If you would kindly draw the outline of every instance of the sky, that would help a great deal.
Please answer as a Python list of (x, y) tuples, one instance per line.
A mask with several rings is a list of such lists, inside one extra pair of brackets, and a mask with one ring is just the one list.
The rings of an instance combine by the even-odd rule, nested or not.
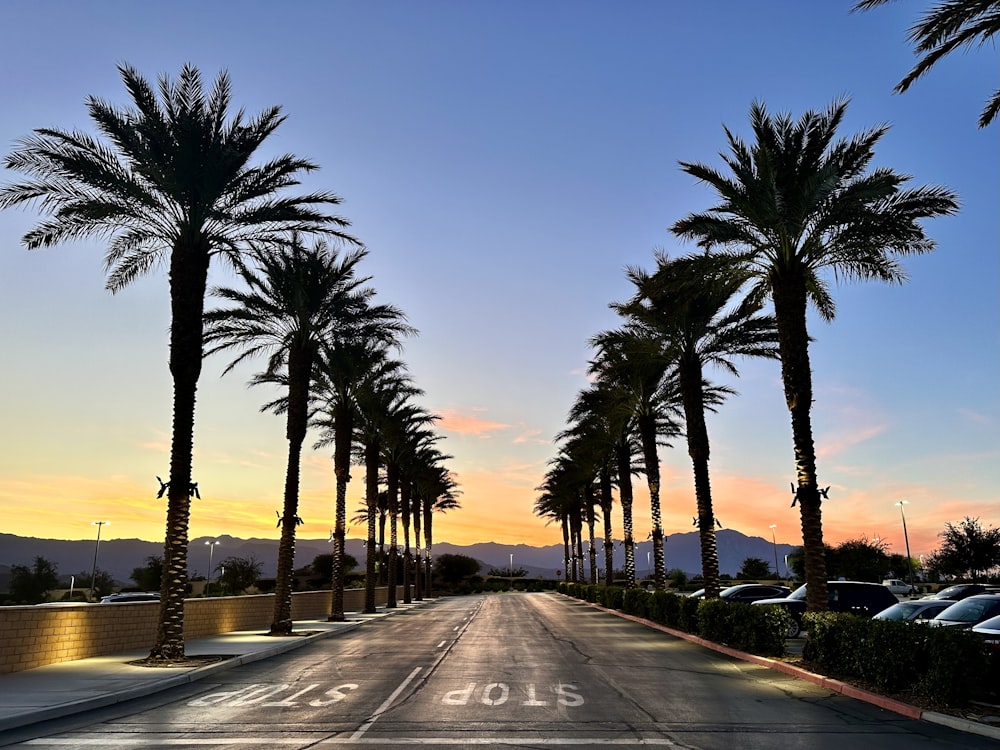
[[(261, 150), (260, 158), (290, 152), (319, 164), (302, 189), (332, 191), (369, 253), (361, 267), (382, 301), (400, 307), (420, 333), (402, 351), (425, 408), (441, 417), (436, 426), (461, 490), (461, 509), (435, 516), (436, 541), (558, 544), (560, 530), (533, 515), (533, 504), (575, 396), (588, 385), (589, 338), (621, 323), (608, 304), (632, 296), (625, 267), (654, 268), (654, 251), (695, 252), (667, 231), (676, 220), (714, 205), (716, 196), (679, 169), (680, 160), (721, 166), (726, 127), (749, 141), (748, 112), (754, 100), (795, 117), (849, 97), (842, 137), (887, 123), (873, 163), (913, 176), (909, 186), (943, 185), (959, 194), (961, 212), (925, 223), (937, 250), (903, 261), (910, 278), (903, 286), (831, 282), (838, 313), (831, 324), (810, 316), (814, 428), (827, 543), (867, 537), (903, 552), (902, 499), (913, 556), (936, 550), (944, 524), (973, 516), (986, 526), (1000, 525), (1000, 154), (999, 121), (983, 131), (975, 123), (1000, 71), (995, 45), (952, 54), (900, 96), (891, 90), (916, 60), (905, 34), (927, 2), (893, 3), (870, 12), (850, 13), (853, 0), (648, 2), (400, 1), (151, 3), (8, 0), (0, 5), (0, 146), (5, 154), (36, 127), (92, 130), (84, 105), (89, 94), (127, 105), (116, 65), (128, 62), (151, 80), (194, 63), (209, 84), (222, 69), (232, 77), (234, 106), (253, 114), (279, 104), (288, 118)], [(167, 363), (168, 294), (164, 267), (114, 295), (106, 291), (99, 238), (28, 252), (19, 240), (40, 216), (31, 208), (0, 212), (0, 394), (0, 532), (57, 539), (93, 539), (96, 520), (108, 520), (101, 537), (162, 540), (166, 507), (155, 477), (168, 474), (171, 392)], [(199, 385), (193, 474), (202, 494), (192, 504), (190, 536), (277, 537), (287, 449), (283, 418), (259, 410), (274, 394), (245, 385), (261, 362), (221, 375), (228, 359), (208, 358)], [(798, 509), (790, 506), (794, 468), (790, 427), (776, 362), (744, 361), (739, 376), (709, 374), (739, 392), (708, 419), (715, 514), (724, 526), (784, 543), (801, 544)], [(304, 454), (299, 536), (325, 539), (333, 523), (334, 480), (329, 449)], [(682, 441), (661, 449), (665, 533), (691, 532), (695, 508), (690, 463)], [(634, 510), (637, 539), (651, 529), (641, 477)], [(349, 508), (362, 505), (363, 470), (358, 468), (349, 489)], [(229, 284), (231, 272), (217, 265), (209, 282)], [(0, 169), (2, 184), (19, 177)]]

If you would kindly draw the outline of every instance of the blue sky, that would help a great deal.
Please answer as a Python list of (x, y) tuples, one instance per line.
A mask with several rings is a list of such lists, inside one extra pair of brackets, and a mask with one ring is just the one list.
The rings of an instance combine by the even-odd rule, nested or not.
[[(905, 499), (913, 553), (932, 551), (945, 522), (976, 515), (991, 526), (1000, 521), (998, 397), (1000, 143), (996, 124), (982, 131), (975, 123), (1000, 69), (995, 46), (952, 55), (901, 96), (891, 90), (915, 60), (905, 34), (927, 3), (895, 3), (868, 13), (849, 13), (852, 2), (357, 2), (239, 3), (13, 2), (0, 5), (0, 23), (9, 30), (0, 54), (0, 143), (5, 153), (34, 127), (90, 128), (83, 103), (88, 94), (126, 103), (115, 65), (127, 61), (151, 79), (193, 62), (209, 82), (224, 68), (233, 80), (234, 104), (252, 114), (278, 103), (289, 117), (260, 156), (292, 151), (321, 165), (305, 187), (333, 191), (370, 254), (363, 264), (382, 300), (400, 306), (420, 332), (403, 353), (428, 409), (443, 415), (440, 430), (462, 489), (463, 510), (438, 517), (435, 536), (450, 542), (557, 543), (559, 531), (532, 517), (531, 505), (574, 396), (586, 384), (587, 338), (618, 323), (607, 304), (630, 296), (625, 266), (653, 267), (653, 251), (691, 252), (666, 230), (676, 219), (714, 204), (714, 196), (679, 169), (679, 160), (720, 164), (725, 126), (746, 137), (749, 106), (756, 99), (795, 116), (849, 96), (843, 136), (889, 122), (874, 162), (913, 176), (912, 185), (941, 184), (959, 193), (962, 211), (926, 225), (937, 251), (904, 261), (911, 280), (901, 287), (854, 283), (833, 287), (839, 311), (832, 325), (811, 320), (819, 483), (832, 486), (824, 518), (828, 541), (876, 536), (901, 549), (898, 499)], [(88, 539), (92, 519), (111, 518), (110, 536), (162, 539), (163, 513), (154, 476), (167, 474), (170, 407), (167, 349), (168, 305), (164, 268), (114, 296), (105, 291), (98, 240), (28, 253), (18, 242), (37, 217), (30, 209), (0, 213), (0, 317), (5, 415), (0, 432), (0, 531), (29, 535)], [(199, 390), (194, 473), (204, 493), (192, 510), (191, 535), (272, 536), (283, 484), (285, 444), (281, 418), (257, 411), (271, 394), (244, 388), (251, 368), (219, 378), (225, 360), (207, 361)], [(741, 392), (709, 420), (717, 514), (726, 526), (766, 537), (773, 522), (781, 542), (799, 542), (797, 509), (790, 509), (791, 439), (776, 362), (746, 362), (734, 386)], [(319, 451), (305, 458), (302, 492), (303, 536), (324, 537), (332, 522), (333, 475), (329, 456)], [(666, 532), (689, 531), (694, 505), (687, 454), (681, 444), (662, 451)], [(649, 531), (638, 502), (637, 534)], [(361, 470), (349, 496), (360, 503)], [(231, 280), (219, 266), (212, 281)]]

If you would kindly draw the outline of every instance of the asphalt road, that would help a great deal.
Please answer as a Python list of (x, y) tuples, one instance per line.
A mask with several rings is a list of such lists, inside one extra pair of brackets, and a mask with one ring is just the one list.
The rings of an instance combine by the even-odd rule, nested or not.
[(761, 667), (736, 660), (552, 593), (449, 598), (270, 659), (222, 672), (197, 683), (107, 709), (31, 728), (35, 737), (15, 747), (79, 748), (325, 748), (339, 745), (504, 748), (672, 747), (712, 750), (807, 748), (811, 750), (922, 750), (931, 748), (996, 749), (996, 741), (905, 718)]

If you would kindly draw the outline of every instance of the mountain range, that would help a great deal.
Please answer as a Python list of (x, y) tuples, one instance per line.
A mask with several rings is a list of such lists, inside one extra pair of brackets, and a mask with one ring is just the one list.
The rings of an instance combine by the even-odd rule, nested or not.
[[(0, 590), (6, 590), (11, 565), (32, 566), (35, 557), (40, 556), (54, 563), (61, 577), (90, 573), (97, 552), (97, 566), (122, 584), (130, 584), (133, 569), (144, 566), (148, 557), (162, 555), (163, 543), (131, 539), (92, 540), (73, 541), (24, 537), (0, 533)], [(481, 574), (486, 574), (491, 569), (508, 570), (512, 560), (514, 569), (524, 569), (529, 577), (565, 577), (562, 544), (538, 547), (522, 544), (512, 545), (489, 542), (463, 546), (441, 542), (434, 545), (432, 554), (459, 554), (474, 558), (482, 564)], [(278, 539), (221, 537), (199, 537), (190, 541), (188, 559), (190, 576), (206, 575), (210, 566), (209, 541), (219, 541), (211, 553), (212, 567), (216, 568), (230, 557), (255, 558), (263, 564), (262, 576), (273, 577), (276, 571)], [(787, 544), (775, 544), (765, 538), (747, 536), (736, 530), (722, 529), (716, 532), (720, 573), (735, 575), (745, 559), (752, 557), (773, 563), (776, 556), (781, 572), (785, 570), (784, 557), (795, 547)], [(691, 577), (701, 571), (699, 535), (696, 531), (668, 535), (665, 547), (666, 569), (680, 568)], [(302, 539), (296, 540), (296, 567), (308, 565), (317, 556), (331, 551), (328, 539)], [(652, 542), (644, 541), (636, 543), (635, 561), (638, 577), (645, 577), (652, 569)], [(345, 550), (362, 564), (364, 558), (364, 539), (347, 539)], [(624, 552), (621, 542), (616, 539), (614, 557), (616, 570), (624, 568)], [(602, 539), (597, 538), (598, 567), (603, 568)]]

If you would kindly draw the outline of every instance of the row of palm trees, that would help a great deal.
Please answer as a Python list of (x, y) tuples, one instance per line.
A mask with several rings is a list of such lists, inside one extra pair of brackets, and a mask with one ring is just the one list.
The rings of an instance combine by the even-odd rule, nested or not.
[(926, 252), (934, 248), (919, 222), (925, 219), (957, 211), (957, 196), (942, 187), (903, 188), (909, 178), (884, 167), (869, 170), (875, 146), (888, 128), (876, 127), (846, 139), (836, 136), (848, 103), (838, 99), (824, 111), (809, 111), (796, 120), (787, 114), (771, 115), (762, 102), (754, 102), (749, 113), (754, 142), (747, 144), (727, 128), (726, 172), (696, 162), (680, 162), (683, 170), (714, 190), (720, 202), (703, 212), (690, 214), (670, 227), (675, 237), (695, 241), (704, 252), (673, 258), (657, 253), (654, 273), (631, 267), (626, 273), (636, 292), (630, 300), (610, 305), (623, 319), (620, 327), (592, 337), (591, 385), (579, 394), (569, 413), (569, 426), (556, 437), (561, 444), (539, 489), (535, 513), (563, 524), (567, 575), (583, 577), (582, 522), (586, 517), (593, 551), (595, 503), (602, 509), (607, 572), (612, 572), (611, 488), (617, 484), (623, 524), (626, 586), (635, 586), (632, 474), (644, 473), (650, 497), (655, 586), (665, 587), (658, 448), (683, 435), (691, 461), (706, 596), (718, 594), (719, 576), (709, 469), (710, 443), (704, 416), (736, 392), (707, 378), (713, 368), (738, 376), (735, 357), (763, 357), (779, 360), (785, 397), (791, 420), (796, 480), (793, 488), (800, 511), (809, 610), (824, 610), (827, 600), (821, 505), (827, 489), (819, 489), (811, 419), (813, 396), (806, 309), (811, 305), (824, 321), (832, 321), (836, 309), (826, 277), (901, 283), (907, 276), (897, 257)]
[[(175, 81), (163, 75), (155, 88), (132, 67), (122, 64), (118, 69), (132, 103), (123, 109), (92, 96), (85, 104), (98, 134), (42, 127), (20, 141), (3, 163), (25, 178), (0, 189), (0, 208), (34, 204), (46, 216), (21, 239), (30, 250), (94, 236), (106, 240), (107, 289), (115, 293), (160, 264), (168, 267), (171, 310), (169, 367), (174, 388), (169, 478), (161, 492), (168, 495), (159, 627), (149, 663), (184, 660), (183, 605), (187, 580), (188, 530), (191, 496), (198, 492), (192, 476), (195, 401), (203, 357), (209, 352), (236, 352), (228, 370), (249, 357), (265, 356), (267, 365), (251, 382), (277, 387), (281, 395), (263, 408), (285, 415), (288, 455), (272, 633), (291, 633), (291, 582), (302, 448), (310, 424), (322, 431), (317, 447), (333, 444), (336, 481), (333, 619), (343, 619), (343, 554), (347, 488), (353, 458), (362, 457), (366, 468), (370, 552), (374, 547), (374, 511), (381, 470), (386, 474), (393, 519), (402, 513), (406, 539), (404, 558), (410, 565), (409, 519), (415, 515), (426, 539), (425, 580), (429, 576), (432, 510), (456, 506), (456, 486), (430, 428), (435, 418), (412, 403), (420, 391), (411, 382), (402, 363), (389, 355), (412, 330), (396, 307), (374, 304), (374, 292), (356, 270), (366, 251), (347, 231), (350, 222), (333, 212), (341, 198), (330, 192), (294, 193), (303, 177), (318, 167), (289, 153), (258, 164), (250, 163), (261, 146), (285, 119), (276, 106), (252, 118), (230, 110), (231, 84), (224, 71), (206, 91), (198, 69), (186, 64)], [(243, 287), (212, 290), (227, 306), (205, 311), (209, 271), (213, 259), (233, 267)], [(374, 610), (374, 576), (369, 575), (366, 608)], [(395, 586), (390, 584), (390, 607), (395, 605)], [(329, 242), (347, 248), (342, 256)]]

